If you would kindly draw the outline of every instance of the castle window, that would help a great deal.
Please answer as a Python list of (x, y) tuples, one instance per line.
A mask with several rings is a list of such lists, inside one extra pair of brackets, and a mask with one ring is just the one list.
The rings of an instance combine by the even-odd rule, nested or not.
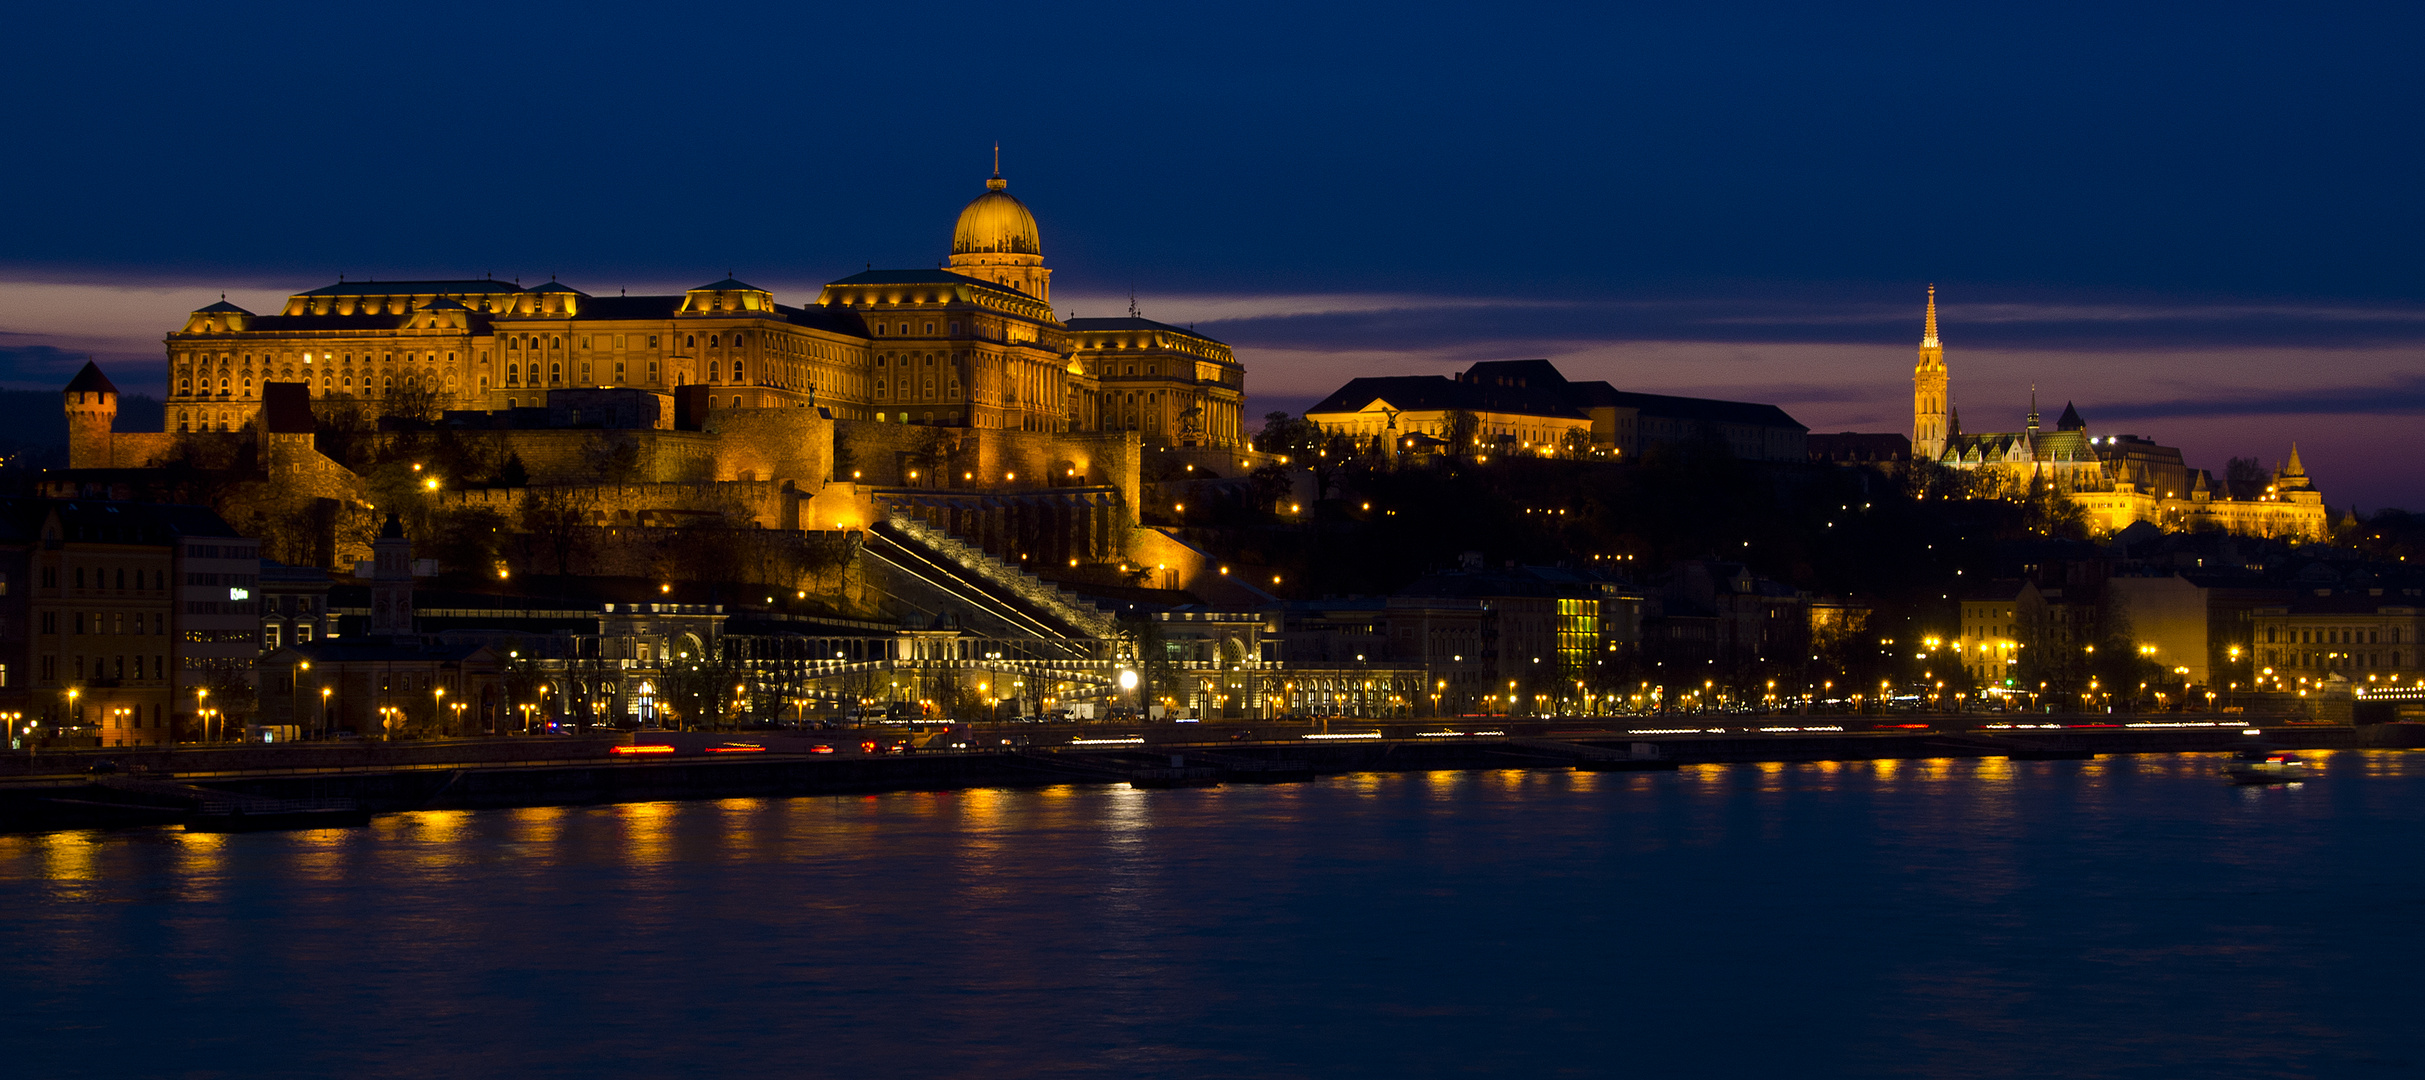
[(485, 392), (488, 388), (488, 376), (484, 375), (479, 377), (478, 387), (481, 392)]
[(719, 339), (717, 335), (710, 334), (709, 348), (714, 349), (719, 347)]
[(550, 383), (562, 383), (562, 363), (550, 363)]
[(732, 381), (738, 383), (743, 381), (743, 366), (740, 360), (735, 360), (732, 365)]
[(585, 350), (592, 348), (590, 337), (585, 336), (581, 338), (580, 347)]
[(935, 324), (931, 322), (924, 323), (924, 333), (930, 336), (934, 333)]
[(626, 372), (624, 362), (617, 360), (614, 365), (614, 381), (619, 384), (624, 381)]
[(960, 325), (956, 320), (947, 324), (949, 334), (957, 336), (960, 332)]
[(659, 380), (659, 366), (657, 361), (651, 360), (648, 365), (648, 382), (655, 385)]
[(647, 348), (654, 349), (658, 347), (658, 337), (654, 335), (650, 335), (647, 339)]
[[(384, 379), (382, 383), (382, 387), (383, 391), (392, 391), (394, 387), (394, 378), (391, 376)], [(249, 385), (246, 393), (249, 395)]]
[(506, 342), (506, 349), (509, 351), (518, 351), (520, 347), (518, 338), (509, 336)]
[(713, 382), (717, 382), (721, 381), (719, 372), (720, 370), (718, 362), (710, 360), (707, 365), (706, 371), (708, 381)]
[(585, 383), (592, 381), (592, 369), (590, 363), (585, 360), (581, 366), (581, 371), (580, 380)]
[(688, 335), (685, 340), (686, 342), (684, 348), (691, 349), (696, 347), (695, 335)]
[(562, 349), (562, 344), (561, 337), (551, 337), (549, 341), (551, 349)]
[(509, 385), (518, 385), (520, 380), (518, 363), (509, 362), (505, 382)]
[(732, 398), (732, 407), (739, 408), (742, 406), (742, 399), (739, 395)]

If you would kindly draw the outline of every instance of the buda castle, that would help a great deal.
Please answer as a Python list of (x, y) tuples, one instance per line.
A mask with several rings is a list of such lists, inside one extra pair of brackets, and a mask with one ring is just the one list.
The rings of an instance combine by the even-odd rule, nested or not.
[[(529, 481), (571, 497), (595, 526), (642, 525), (717, 516), (738, 525), (791, 530), (851, 530), (907, 513), (1004, 554), (1071, 565), (1135, 561), (1138, 498), (1143, 454), (1185, 458), (1197, 476), (1233, 475), (1259, 460), (1245, 445), (1243, 368), (1228, 345), (1192, 330), (1139, 317), (1081, 318), (1056, 315), (1037, 220), (997, 172), (958, 214), (943, 269), (872, 270), (833, 281), (802, 305), (732, 276), (667, 296), (594, 295), (558, 281), (529, 285), (485, 279), (340, 282), (292, 295), (276, 313), (258, 314), (220, 299), (166, 335), (167, 395), (162, 432), (116, 431), (117, 388), (91, 364), (66, 388), (71, 470), (87, 484), (196, 457), (255, 462), (265, 478), (254, 517), (273, 524), (298, 514), (324, 523), (308, 562), (346, 566), (376, 526), (367, 478), (320, 454), (313, 438), (350, 413), (390, 440), (426, 430), (491, 446), (526, 467)], [(508, 492), (478, 477), (429, 476), (435, 503), (514, 505)]]
[(2034, 390), (2024, 426), (2020, 431), (1964, 432), (1952, 396), (1949, 370), (1939, 332), (1934, 285), (1929, 288), (1917, 364), (1913, 373), (1914, 416), (1910, 443), (1913, 460), (1929, 460), (1978, 477), (1981, 493), (2012, 497), (2044, 486), (2077, 502), (2096, 528), (2115, 531), (2142, 520), (2173, 530), (2216, 529), (2249, 536), (2322, 539), (2328, 535), (2328, 517), (2321, 496), (2305, 473), (2295, 445), (2262, 494), (2252, 499), (2232, 499), (2205, 470), (2187, 467), (2179, 450), (2130, 434), (2093, 434), (2075, 407), (2068, 403), (2052, 429), (2042, 427)]
[(664, 397), (668, 419), (672, 397), (687, 388), (709, 409), (823, 408), (836, 418), (949, 427), (1047, 432), (1136, 431), (1145, 445), (1233, 445), (1242, 439), (1243, 371), (1227, 345), (1185, 329), (1139, 318), (1056, 319), (1036, 219), (997, 173), (957, 217), (947, 269), (870, 271), (831, 282), (807, 306), (782, 305), (771, 292), (729, 277), (669, 296), (594, 296), (556, 281), (531, 286), (488, 280), (342, 282), (292, 296), (277, 314), (258, 315), (224, 301), (199, 309), (168, 339), (168, 431), (237, 431), (258, 417), (268, 383), (300, 384), (315, 399), (380, 400), (402, 391), (432, 394), (442, 409), (493, 411), (545, 406), (555, 393), (608, 388)]

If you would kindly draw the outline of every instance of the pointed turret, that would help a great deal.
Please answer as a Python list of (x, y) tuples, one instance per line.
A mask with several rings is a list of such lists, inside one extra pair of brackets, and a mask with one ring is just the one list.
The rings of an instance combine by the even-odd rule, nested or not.
[(2290, 448), (2289, 456), (2279, 471), (2278, 475), (2283, 478), (2304, 478), (2306, 474), (2295, 441)]
[(69, 464), (71, 468), (115, 468), (113, 430), (118, 407), (119, 391), (95, 363), (88, 361), (62, 392), (69, 433)]
[(2085, 431), (2085, 423), (2072, 403), (2067, 401), (2065, 409), (2058, 419), (2056, 426), (2058, 431)]
[(1939, 331), (1934, 287), (1932, 283), (1928, 288), (1924, 319), (1924, 330), (1913, 378), (1914, 398), (1914, 418), (1912, 440), (1915, 455), (1936, 458), (1945, 452), (1953, 436), (1948, 372), (1944, 363)]

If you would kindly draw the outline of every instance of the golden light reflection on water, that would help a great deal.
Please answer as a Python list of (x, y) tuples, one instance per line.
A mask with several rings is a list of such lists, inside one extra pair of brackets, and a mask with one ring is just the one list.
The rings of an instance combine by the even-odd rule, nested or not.
[(622, 860), (627, 863), (646, 866), (672, 861), (674, 844), (673, 829), (681, 805), (669, 802), (620, 803), (611, 809), (620, 831), (619, 846)]

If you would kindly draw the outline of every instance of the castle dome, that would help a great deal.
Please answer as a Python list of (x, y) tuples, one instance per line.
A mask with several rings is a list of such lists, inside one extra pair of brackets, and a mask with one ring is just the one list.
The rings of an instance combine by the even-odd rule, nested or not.
[(974, 199), (961, 211), (955, 227), (952, 254), (956, 256), (981, 254), (1041, 256), (1040, 236), (1035, 218), (1020, 200), (1006, 192), (1006, 181), (997, 174), (987, 181), (987, 191)]

